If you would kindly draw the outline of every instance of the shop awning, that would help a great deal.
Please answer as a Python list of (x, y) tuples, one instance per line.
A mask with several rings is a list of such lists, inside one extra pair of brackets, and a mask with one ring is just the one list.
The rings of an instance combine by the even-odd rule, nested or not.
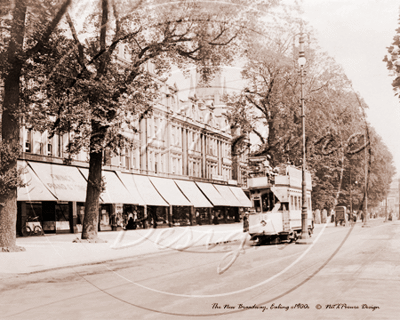
[(149, 177), (145, 176), (137, 175), (133, 175), (133, 178), (134, 182), (138, 189), (140, 195), (146, 204), (146, 205), (159, 206), (168, 206), (168, 203), (162, 198), (149, 179)]
[(57, 201), (57, 199), (46, 187), (39, 179), (38, 177), (29, 166), (26, 161), (18, 161), (17, 164), (18, 169), (21, 169), (21, 176), (20, 176), (22, 180), (26, 187), (18, 188), (17, 193), (17, 201)]
[(154, 177), (149, 177), (152, 183), (157, 190), (169, 205), (178, 206), (192, 206), (185, 196), (179, 189), (175, 183), (173, 179), (169, 179)]
[(43, 183), (56, 197), (60, 201), (68, 201), (85, 202), (87, 182), (85, 180), (82, 175), (76, 167), (46, 163), (43, 163), (28, 161), (29, 165)]
[(142, 206), (146, 205), (146, 204), (142, 197), (141, 197), (137, 187), (133, 179), (133, 174), (124, 173), (118, 172), (116, 172), (116, 173), (130, 194), (132, 198), (132, 204), (136, 204)]
[(200, 189), (203, 193), (214, 206), (230, 206), (229, 202), (223, 197), (213, 185), (209, 183), (197, 182), (196, 183), (196, 184)]
[[(101, 194), (101, 198), (103, 203), (111, 203), (132, 204), (136, 204), (133, 198), (123, 184), (116, 174), (112, 171), (104, 171), (103, 169), (102, 174), (105, 184), (105, 191)], [(88, 178), (89, 170), (85, 168), (78, 168), (82, 173), (87, 180)]]
[(241, 207), (241, 203), (239, 201), (232, 192), (228, 186), (224, 185), (222, 185), (214, 184), (214, 186), (219, 192), (222, 196), (224, 198), (228, 201), (230, 206), (233, 207)]
[(196, 208), (213, 207), (212, 205), (203, 194), (196, 184), (192, 181), (176, 180), (175, 181), (179, 188), (182, 192)]
[(252, 207), (252, 203), (251, 202), (242, 189), (243, 188), (237, 187), (229, 186), (229, 188), (235, 196), (239, 201), (241, 205), (239, 206), (244, 207)]

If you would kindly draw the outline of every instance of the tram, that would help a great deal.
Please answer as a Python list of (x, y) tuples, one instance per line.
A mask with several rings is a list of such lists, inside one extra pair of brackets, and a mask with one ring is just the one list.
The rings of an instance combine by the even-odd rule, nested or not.
[[(248, 185), (250, 193), (250, 198), (253, 206), (248, 218), (248, 229), (251, 239), (259, 243), (277, 243), (295, 241), (301, 236), (302, 230), (301, 208), (302, 206), (302, 171), (292, 165), (288, 165), (274, 169), (275, 173), (263, 175), (258, 174), (248, 179)], [(313, 232), (313, 218), (311, 206), (311, 194), (312, 186), (310, 173), (306, 172), (307, 223), (307, 226), (310, 237)]]

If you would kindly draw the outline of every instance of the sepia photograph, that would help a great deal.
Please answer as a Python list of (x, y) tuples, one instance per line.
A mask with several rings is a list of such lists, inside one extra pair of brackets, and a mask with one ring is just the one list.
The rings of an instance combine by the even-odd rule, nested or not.
[(231, 320), (267, 319), (326, 320), (400, 320), (400, 52), (400, 0), (0, 0), (0, 319), (65, 320), (137, 319), (142, 320), (210, 319)]

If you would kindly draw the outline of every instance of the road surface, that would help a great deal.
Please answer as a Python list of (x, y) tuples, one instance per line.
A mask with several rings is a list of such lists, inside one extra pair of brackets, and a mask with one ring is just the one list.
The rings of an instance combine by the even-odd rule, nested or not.
[(220, 244), (208, 249), (204, 246), (188, 248), (187, 250), (170, 252), (164, 251), (111, 262), (24, 275), (4, 275), (0, 287), (2, 319), (225, 319), (400, 319), (400, 222), (384, 222), (382, 218), (369, 221), (369, 227), (365, 229), (360, 221), (351, 227), (318, 226), (313, 235), (314, 243), (310, 245), (287, 244), (255, 246), (248, 241)]

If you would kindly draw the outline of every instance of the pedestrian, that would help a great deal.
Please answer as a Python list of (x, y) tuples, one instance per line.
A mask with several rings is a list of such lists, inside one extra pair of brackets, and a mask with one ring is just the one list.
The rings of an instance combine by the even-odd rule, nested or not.
[(215, 225), (219, 224), (218, 216), (218, 212), (214, 214), (213, 222)]
[(157, 228), (157, 213), (153, 211), (152, 214), (152, 216), (153, 228)]
[(146, 215), (148, 214), (144, 215), (142, 219), (141, 218), (142, 222), (143, 229), (145, 229), (147, 228), (148, 215)]
[(243, 219), (243, 232), (247, 232), (249, 231), (249, 227), (248, 214), (249, 216), (248, 212), (245, 212)]
[(134, 220), (132, 216), (128, 219), (128, 222), (126, 226), (127, 231), (128, 230), (131, 230), (136, 229), (136, 222), (135, 224)]
[(201, 219), (199, 211), (197, 209), (195, 216), (196, 214), (196, 223), (197, 225), (201, 225), (202, 223), (201, 224)]

